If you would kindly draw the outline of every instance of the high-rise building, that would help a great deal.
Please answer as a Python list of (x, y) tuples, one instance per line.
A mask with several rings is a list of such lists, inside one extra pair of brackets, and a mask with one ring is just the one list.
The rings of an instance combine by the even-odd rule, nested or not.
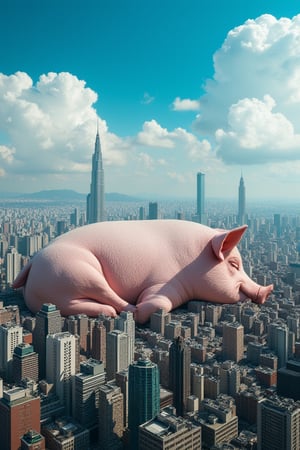
[(13, 355), (15, 347), (21, 343), (22, 343), (23, 334), (23, 330), (22, 326), (11, 323), (7, 323), (0, 326), (0, 349), (1, 347), (0, 356), (0, 373), (7, 382), (12, 382), (13, 378)]
[(149, 214), (148, 216), (149, 220), (153, 220), (158, 219), (158, 203), (156, 202), (149, 202)]
[(23, 379), (27, 378), (35, 381), (36, 383), (38, 380), (38, 354), (34, 350), (32, 345), (23, 343), (21, 343), (15, 347), (13, 357), (13, 379), (15, 383), (19, 383)]
[(91, 330), (92, 335), (91, 344), (91, 349), (90, 351), (92, 358), (101, 361), (106, 365), (106, 329), (102, 321), (100, 320), (95, 320), (93, 324), (93, 326)]
[(187, 409), (187, 399), (190, 394), (191, 386), (191, 351), (190, 347), (186, 345), (183, 338), (180, 336), (174, 340), (170, 347), (169, 354), (169, 387), (173, 393), (173, 404), (176, 409), (177, 416), (184, 416)]
[(285, 449), (290, 450), (300, 448), (300, 402), (295, 402), (290, 399), (275, 397), (264, 400), (258, 404), (257, 431), (257, 446), (258, 450), (281, 450)]
[(6, 279), (6, 283), (8, 284), (12, 284), (14, 280), (20, 271), (21, 269), (21, 260), (22, 256), (14, 247), (10, 247), (6, 255), (5, 259)]
[(278, 357), (278, 369), (284, 367), (288, 359), (289, 332), (287, 325), (283, 321), (279, 320), (280, 321), (274, 322), (269, 324), (268, 329), (268, 335), (267, 340), (269, 348), (274, 351)]
[(98, 409), (99, 411), (99, 392), (100, 386), (104, 384), (106, 376), (103, 363), (95, 360), (89, 359), (89, 360), (81, 362), (80, 367), (80, 372), (75, 375), (73, 414), (74, 419), (86, 428), (98, 428), (99, 420)]
[(25, 392), (25, 390), (19, 387), (15, 387), (3, 393), (3, 398), (0, 399), (0, 422), (1, 450), (19, 450), (21, 446), (21, 437), (30, 430), (40, 433), (40, 396), (34, 397)]
[(140, 425), (154, 418), (159, 413), (160, 407), (160, 395), (159, 374), (159, 370), (157, 365), (146, 358), (133, 362), (129, 367), (128, 379), (129, 381), (129, 396), (128, 427), (130, 431), (130, 448), (134, 449), (138, 448), (138, 443), (139, 425)]
[(194, 450), (201, 450), (201, 426), (194, 424), (190, 421), (177, 417), (172, 409), (168, 407), (161, 411), (159, 415), (150, 421), (144, 424), (140, 427), (139, 438), (139, 450), (160, 450), (180, 448)]
[(223, 339), (222, 352), (223, 360), (230, 360), (235, 362), (239, 362), (244, 356), (244, 327), (237, 322), (232, 323), (228, 323), (224, 324), (223, 331)]
[(128, 359), (128, 345), (129, 339), (128, 334), (122, 331), (118, 330), (113, 330), (107, 334), (107, 348), (111, 349), (107, 355), (106, 362), (107, 380), (110, 381), (114, 379), (116, 372), (127, 368), (129, 364)]
[(246, 220), (246, 193), (244, 181), (243, 176), (241, 175), (239, 184), (238, 199), (238, 224), (241, 225), (245, 224)]
[(124, 420), (123, 415), (123, 396), (120, 388), (113, 381), (100, 386), (99, 395), (99, 448), (102, 448), (106, 450), (115, 450), (122, 449), (123, 447), (121, 440), (124, 428), (123, 424)]
[(46, 339), (48, 334), (52, 334), (61, 332), (62, 327), (61, 320), (61, 315), (59, 311), (54, 304), (48, 303), (43, 304), (41, 309), (36, 315), (36, 325), (33, 334), (33, 342), (34, 350), (38, 353), (39, 357), (39, 379), (45, 378), (46, 372)]
[(104, 199), (105, 195), (104, 186), (104, 172), (102, 158), (102, 154), (99, 134), (99, 130), (97, 130), (94, 153), (92, 160), (92, 168), (91, 177), (90, 192), (87, 197), (87, 223), (94, 223), (104, 221)]
[(133, 317), (133, 313), (131, 312), (122, 311), (119, 316), (115, 319), (115, 328), (124, 332), (127, 333), (128, 337), (128, 365), (134, 361), (135, 339), (135, 322)]
[(300, 360), (288, 360), (285, 367), (279, 368), (277, 375), (277, 391), (279, 395), (296, 400), (300, 400)]
[(45, 450), (45, 439), (42, 434), (38, 433), (34, 430), (30, 430), (24, 434), (21, 439), (21, 445), (20, 450)]
[(197, 216), (198, 222), (202, 224), (206, 224), (205, 202), (205, 174), (198, 172), (197, 175)]
[(207, 398), (202, 401), (198, 417), (200, 420), (202, 431), (202, 443), (203, 447), (209, 449), (214, 448), (218, 445), (224, 443), (229, 443), (234, 438), (238, 436), (238, 417), (236, 416), (234, 400), (232, 398), (225, 395), (219, 395), (217, 399), (213, 399)]
[(46, 345), (46, 377), (48, 382), (54, 384), (55, 390), (56, 393), (65, 407), (66, 414), (70, 416), (72, 409), (72, 399), (73, 383), (76, 370), (76, 351), (77, 347), (76, 342), (76, 337), (68, 332), (59, 332), (61, 333), (51, 334), (47, 336)]

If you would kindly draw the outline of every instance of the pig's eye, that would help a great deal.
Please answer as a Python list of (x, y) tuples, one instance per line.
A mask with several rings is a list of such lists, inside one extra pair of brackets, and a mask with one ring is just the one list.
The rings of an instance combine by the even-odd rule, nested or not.
[(230, 262), (231, 266), (235, 268), (237, 270), (239, 270), (240, 266), (239, 268), (239, 264), (238, 261), (234, 260), (231, 260)]

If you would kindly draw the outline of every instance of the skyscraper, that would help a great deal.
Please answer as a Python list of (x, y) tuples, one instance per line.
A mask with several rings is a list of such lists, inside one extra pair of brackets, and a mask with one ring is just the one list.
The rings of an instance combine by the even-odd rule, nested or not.
[(33, 335), (33, 344), (34, 350), (38, 353), (39, 357), (39, 378), (41, 379), (45, 378), (46, 370), (46, 338), (48, 334), (56, 333), (61, 332), (62, 327), (61, 320), (61, 315), (59, 311), (54, 304), (47, 303), (43, 304), (41, 309), (36, 315), (36, 324)]
[(21, 439), (24, 434), (30, 430), (34, 430), (36, 432), (40, 433), (40, 396), (34, 397), (29, 394), (23, 389), (19, 387), (15, 387), (9, 390), (8, 390), (3, 393), (3, 398), (0, 399), (0, 425), (1, 447), (2, 450), (19, 450), (21, 445)]
[(128, 336), (128, 365), (134, 361), (135, 338), (135, 322), (133, 317), (133, 313), (131, 312), (122, 311), (119, 316), (115, 319), (115, 329), (125, 332)]
[(265, 450), (300, 449), (300, 431), (299, 427), (300, 419), (300, 403), (289, 399), (274, 396), (269, 399), (265, 399), (258, 403), (257, 416), (257, 446), (258, 450)]
[(72, 408), (71, 401), (72, 403), (72, 391), (74, 378), (76, 371), (76, 337), (68, 332), (62, 332), (60, 333), (52, 334), (47, 336), (46, 345), (46, 354), (47, 358), (46, 369), (47, 381), (54, 384), (56, 393), (65, 407), (66, 414), (70, 416)]
[(244, 327), (237, 322), (232, 323), (228, 323), (224, 325), (223, 330), (223, 343), (222, 347), (223, 359), (224, 361), (229, 360), (236, 362), (238, 362), (243, 359), (244, 353)]
[(156, 202), (149, 202), (149, 214), (148, 216), (149, 220), (154, 220), (158, 219), (158, 203)]
[(91, 179), (90, 192), (87, 197), (87, 223), (94, 223), (104, 221), (104, 172), (102, 158), (102, 154), (99, 134), (99, 130), (97, 130), (94, 153), (92, 160), (92, 168)]
[(176, 410), (176, 414), (179, 416), (184, 416), (187, 408), (187, 398), (190, 394), (191, 380), (191, 371), (190, 367), (191, 363), (191, 350), (189, 346), (185, 345), (184, 340), (180, 335), (178, 338), (174, 340), (170, 348), (169, 355), (169, 387), (173, 392), (173, 403)]
[(7, 381), (11, 383), (13, 374), (13, 354), (15, 347), (21, 343), (23, 338), (23, 330), (22, 326), (11, 323), (7, 323), (0, 326), (0, 346), (1, 350), (0, 355), (0, 375), (2, 372), (3, 378)]
[(246, 216), (246, 194), (244, 180), (242, 174), (241, 176), (239, 185), (238, 204), (238, 224), (241, 225), (245, 224)]
[(107, 334), (107, 348), (111, 349), (107, 355), (106, 362), (107, 380), (110, 381), (114, 379), (116, 372), (127, 368), (129, 364), (128, 356), (129, 342), (129, 338), (128, 334), (122, 331), (118, 330), (113, 330)]
[(159, 370), (157, 365), (148, 359), (146, 357), (145, 359), (141, 359), (129, 365), (129, 371), (128, 375), (129, 385), (129, 400), (128, 425), (130, 432), (130, 449), (134, 449), (138, 448), (138, 435), (139, 425), (140, 425), (152, 419), (159, 414), (160, 406)]
[(13, 376), (14, 382), (19, 383), (22, 379), (27, 378), (38, 382), (38, 354), (34, 350), (32, 345), (23, 343), (21, 343), (15, 347), (13, 357)]
[(205, 205), (205, 174), (198, 172), (197, 175), (197, 212), (198, 222), (202, 224), (206, 224)]
[(99, 448), (102, 448), (106, 450), (115, 450), (122, 449), (123, 447), (121, 440), (124, 428), (123, 423), (124, 423), (123, 412), (123, 395), (120, 388), (113, 381), (100, 386), (99, 391)]
[(105, 383), (105, 375), (104, 364), (98, 360), (89, 359), (80, 363), (80, 372), (75, 375), (74, 397), (73, 412), (73, 416), (80, 424), (86, 428), (98, 428), (99, 422), (99, 417), (98, 413), (99, 409), (99, 387)]

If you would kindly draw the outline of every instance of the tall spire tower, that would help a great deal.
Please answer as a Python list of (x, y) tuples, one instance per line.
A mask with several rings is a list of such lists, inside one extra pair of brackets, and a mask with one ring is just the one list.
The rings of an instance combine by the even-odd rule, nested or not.
[(103, 167), (101, 146), (100, 142), (99, 129), (97, 125), (97, 131), (95, 143), (95, 148), (92, 160), (92, 168), (91, 179), (90, 192), (87, 197), (87, 223), (94, 223), (104, 221), (104, 172)]
[(239, 186), (238, 205), (238, 224), (242, 226), (245, 222), (246, 218), (246, 194), (244, 181), (242, 173), (241, 176)]

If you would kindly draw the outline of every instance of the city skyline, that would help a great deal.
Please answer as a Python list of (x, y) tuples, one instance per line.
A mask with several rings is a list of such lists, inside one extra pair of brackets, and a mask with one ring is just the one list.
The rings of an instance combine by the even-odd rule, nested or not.
[(291, 1), (256, 1), (242, 5), (236, 0), (206, 4), (192, 0), (183, 9), (180, 0), (145, 3), (134, 0), (118, 1), (112, 5), (91, 0), (85, 5), (76, 0), (70, 9), (68, 0), (35, 6), (35, 0), (23, 4), (14, 0), (3, 5), (0, 21), (0, 103), (0, 187), (2, 191), (34, 192), (45, 189), (72, 189), (88, 194), (95, 129), (98, 120), (103, 152), (107, 192), (121, 192), (128, 195), (171, 195), (175, 197), (192, 197), (196, 186), (195, 173), (200, 171), (206, 174), (206, 197), (234, 196), (236, 189), (232, 179), (238, 179), (241, 169), (247, 182), (247, 198), (297, 198), (299, 189), (300, 156), (298, 151), (300, 138), (298, 119), (300, 106), (298, 71), (300, 24), (298, 5)]

